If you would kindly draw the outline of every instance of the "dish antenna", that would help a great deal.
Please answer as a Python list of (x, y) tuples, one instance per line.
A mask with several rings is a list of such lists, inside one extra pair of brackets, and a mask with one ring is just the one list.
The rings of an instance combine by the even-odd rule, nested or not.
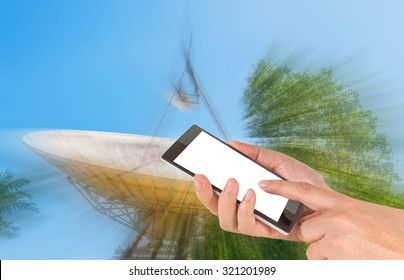
[[(212, 217), (196, 197), (191, 177), (160, 160), (160, 156), (175, 141), (171, 139), (156, 137), (158, 131), (168, 110), (172, 105), (195, 106), (202, 100), (223, 136), (228, 141), (227, 135), (221, 122), (201, 86), (193, 67), (190, 57), (192, 42), (192, 35), (188, 48), (184, 51), (185, 67), (165, 110), (152, 136), (132, 135), (112, 133), (81, 131), (44, 131), (31, 133), (24, 136), (23, 141), (32, 150), (67, 175), (68, 179), (96, 210), (125, 225), (138, 230), (138, 235), (129, 248), (119, 251), (120, 258), (131, 259), (180, 259), (189, 258), (196, 254), (193, 248), (201, 248), (208, 233), (204, 226)], [(186, 75), (191, 82), (193, 89), (190, 93), (184, 90), (183, 82)], [(194, 246), (195, 242), (201, 245)]]
[(23, 141), (29, 148), (51, 164), (67, 175), (68, 180), (97, 211), (122, 224), (137, 231), (138, 235), (128, 248), (119, 253), (121, 258), (132, 259), (184, 259), (194, 255), (192, 243), (203, 242), (205, 235), (204, 225), (209, 213), (196, 197), (192, 177), (161, 161), (159, 156), (175, 142), (171, 139), (156, 137), (153, 144), (149, 149), (145, 163), (135, 171), (131, 171), (133, 167), (138, 165), (143, 156), (144, 150), (150, 143), (150, 136), (84, 131), (53, 130), (35, 132), (24, 135)]

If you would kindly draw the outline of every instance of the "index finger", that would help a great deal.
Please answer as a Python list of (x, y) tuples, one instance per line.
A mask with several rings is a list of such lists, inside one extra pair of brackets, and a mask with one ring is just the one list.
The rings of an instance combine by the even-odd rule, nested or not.
[(264, 191), (274, 194), (280, 195), (287, 198), (298, 201), (315, 211), (324, 210), (332, 208), (340, 203), (341, 199), (343, 199), (343, 195), (340, 194), (333, 191), (323, 189), (315, 186), (308, 183), (300, 182), (296, 182), (276, 180), (266, 181), (261, 181), (259, 185)]

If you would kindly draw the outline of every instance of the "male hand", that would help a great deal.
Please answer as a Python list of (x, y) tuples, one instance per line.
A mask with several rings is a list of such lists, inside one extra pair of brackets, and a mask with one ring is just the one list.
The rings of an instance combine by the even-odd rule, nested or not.
[[(234, 179), (230, 179), (219, 197), (214, 193), (208, 178), (202, 175), (194, 175), (197, 196), (206, 208), (219, 217), (220, 225), (223, 230), (255, 236), (301, 241), (298, 236), (299, 224), (296, 224), (290, 234), (286, 236), (255, 219), (253, 212), (255, 204), (255, 193), (251, 190), (248, 191), (245, 197), (238, 207), (236, 205), (238, 189), (238, 182)], [(245, 155), (288, 180), (304, 182), (319, 186), (324, 189), (331, 190), (325, 183), (321, 175), (306, 165), (288, 156), (281, 153), (269, 150), (253, 145), (245, 144), (240, 142), (232, 141), (230, 144)], [(311, 209), (305, 207), (302, 212), (303, 217), (312, 213)]]
[(357, 200), (336, 192), (320, 188), (310, 184), (285, 181), (260, 181), (260, 187), (265, 191), (299, 201), (314, 211), (312, 214), (301, 218), (297, 233), (300, 240), (310, 244), (306, 252), (308, 259), (404, 259), (404, 210), (379, 205)]

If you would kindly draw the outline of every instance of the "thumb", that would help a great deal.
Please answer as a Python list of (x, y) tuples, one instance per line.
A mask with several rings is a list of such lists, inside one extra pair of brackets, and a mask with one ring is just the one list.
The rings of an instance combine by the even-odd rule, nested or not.
[(280, 180), (264, 180), (259, 183), (260, 188), (267, 192), (285, 197), (294, 200), (298, 201), (315, 211), (329, 209), (337, 205), (342, 196), (342, 195), (333, 191), (323, 189), (315, 186), (308, 183), (302, 182), (295, 182)]

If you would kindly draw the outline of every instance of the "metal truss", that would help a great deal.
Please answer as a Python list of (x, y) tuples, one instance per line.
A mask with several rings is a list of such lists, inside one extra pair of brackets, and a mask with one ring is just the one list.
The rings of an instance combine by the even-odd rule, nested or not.
[[(201, 229), (204, 225), (204, 214), (200, 215), (193, 213), (190, 215), (160, 211), (154, 211), (144, 208), (140, 202), (138, 206), (128, 206), (122, 201), (107, 198), (97, 192), (97, 188), (85, 184), (69, 176), (68, 175), (67, 179), (97, 211), (107, 216), (117, 222), (137, 231), (139, 235), (126, 250), (119, 247), (116, 251), (117, 256), (113, 258), (126, 259), (185, 259), (192, 258), (192, 244), (197, 240), (203, 239), (205, 235), (201, 234)], [(174, 227), (170, 226), (168, 220), (175, 223)], [(168, 236), (166, 232), (170, 232)]]

